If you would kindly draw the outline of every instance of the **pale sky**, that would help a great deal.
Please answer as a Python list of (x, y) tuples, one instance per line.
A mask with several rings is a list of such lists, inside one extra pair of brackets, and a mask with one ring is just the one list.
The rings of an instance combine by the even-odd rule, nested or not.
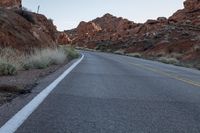
[(127, 18), (128, 19), (135, 22), (144, 22), (148, 19), (156, 19), (157, 17), (161, 17), (163, 16), (168, 17), (172, 15), (176, 10), (184, 8), (183, 7), (183, 1), (185, 0), (23, 0), (23, 6), (35, 12), (37, 11), (37, 8), (39, 4), (40, 6), (40, 13), (45, 15), (49, 18), (51, 18), (54, 20), (54, 24), (57, 26), (58, 30), (65, 30), (74, 28), (78, 25), (80, 21), (89, 21), (96, 18), (96, 17), (100, 17), (107, 13), (109, 13), (119, 17)]

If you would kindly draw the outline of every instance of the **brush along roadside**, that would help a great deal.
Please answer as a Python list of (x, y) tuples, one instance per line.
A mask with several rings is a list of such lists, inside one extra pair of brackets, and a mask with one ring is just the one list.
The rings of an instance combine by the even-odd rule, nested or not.
[(71, 60), (79, 57), (79, 53), (74, 49), (70, 47), (62, 46), (57, 47), (59, 48), (50, 49), (52, 48), (40, 49), (35, 49), (29, 54), (25, 53), (21, 53), (21, 52), (15, 49), (9, 48), (1, 48), (0, 51), (0, 105), (7, 102), (11, 101), (11, 100), (19, 95), (23, 94), (30, 93), (32, 88), (36, 86), (39, 80), (40, 80), (51, 73), (55, 72), (57, 70), (65, 64), (69, 62)]
[(50, 49), (52, 48), (40, 49), (35, 49), (29, 54), (22, 53), (19, 51), (15, 49), (11, 48), (1, 48), (0, 51), (0, 76), (11, 75), (16, 75), (19, 70), (39, 69), (44, 69), (52, 65), (58, 65), (64, 63), (66, 60), (69, 61), (75, 58), (79, 58), (79, 54), (74, 48), (65, 46), (59, 46), (58, 48)]

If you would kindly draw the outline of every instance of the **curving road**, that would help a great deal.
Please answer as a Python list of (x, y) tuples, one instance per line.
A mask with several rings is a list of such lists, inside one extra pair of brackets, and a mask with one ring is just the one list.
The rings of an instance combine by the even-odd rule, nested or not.
[(104, 53), (84, 52), (85, 57), (81, 63), (64, 79), (39, 107), (25, 122), (17, 131), (17, 133), (200, 133), (200, 71), (145, 60), (129, 57)]

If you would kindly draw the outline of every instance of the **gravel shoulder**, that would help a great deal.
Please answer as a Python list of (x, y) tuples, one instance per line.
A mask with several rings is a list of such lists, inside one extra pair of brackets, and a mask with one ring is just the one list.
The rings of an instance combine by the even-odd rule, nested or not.
[(25, 95), (23, 94), (31, 93), (33, 88), (37, 86), (41, 80), (45, 78), (47, 76), (53, 73), (60, 68), (66, 64), (68, 63), (66, 61), (64, 64), (60, 65), (53, 65), (45, 69), (33, 69), (26, 71), (19, 71), (17, 75), (13, 76), (0, 76), (0, 106), (4, 104), (12, 101), (12, 100), (20, 95)]

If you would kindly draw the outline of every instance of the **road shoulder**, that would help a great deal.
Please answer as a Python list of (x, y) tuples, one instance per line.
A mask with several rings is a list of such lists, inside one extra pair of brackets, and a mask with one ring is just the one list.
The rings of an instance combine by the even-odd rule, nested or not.
[(36, 96), (51, 83), (56, 79), (65, 71), (75, 63), (78, 59), (75, 59), (70, 62), (57, 70), (49, 75), (43, 78), (37, 82), (37, 86), (33, 88), (31, 93), (23, 95), (21, 95), (17, 97), (10, 102), (5, 104), (0, 107), (0, 124), (1, 126), (6, 122), (22, 108), (27, 104)]

